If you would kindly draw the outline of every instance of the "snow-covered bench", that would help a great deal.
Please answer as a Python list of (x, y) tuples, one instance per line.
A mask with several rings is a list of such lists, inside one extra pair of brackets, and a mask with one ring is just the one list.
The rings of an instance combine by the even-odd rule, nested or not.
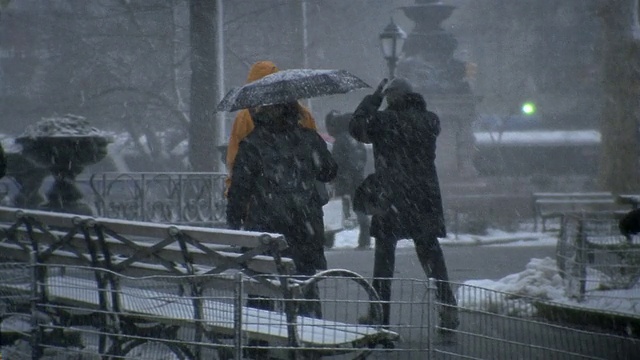
[[(319, 319), (300, 315), (298, 306), (306, 289), (329, 277), (341, 277), (355, 282), (365, 290), (372, 304), (379, 305), (377, 295), (365, 279), (348, 270), (328, 270), (304, 281), (291, 276), (295, 269), (292, 260), (279, 255), (288, 245), (282, 235), (129, 221), (0, 207), (0, 263), (14, 262), (32, 265), (34, 282), (13, 282), (11, 274), (0, 274), (0, 302), (17, 298), (15, 294), (26, 294), (30, 302), (25, 308), (38, 317), (52, 319), (51, 329), (90, 324), (99, 330), (99, 354), (124, 355), (137, 346), (150, 341), (163, 343), (180, 358), (208, 358), (205, 351), (240, 351), (247, 341), (267, 341), (269, 346), (289, 348), (287, 358), (299, 348), (311, 349), (317, 355), (356, 352), (361, 355), (377, 344), (396, 340), (399, 335), (375, 325), (364, 325)], [(278, 310), (263, 310), (245, 303), (248, 294), (268, 297), (279, 304)], [(231, 296), (216, 296), (216, 291), (230, 291)], [(186, 333), (181, 329), (189, 329), (190, 339), (178, 339)], [(20, 304), (10, 303), (12, 307), (20, 308)], [(230, 338), (232, 345), (221, 340)]]

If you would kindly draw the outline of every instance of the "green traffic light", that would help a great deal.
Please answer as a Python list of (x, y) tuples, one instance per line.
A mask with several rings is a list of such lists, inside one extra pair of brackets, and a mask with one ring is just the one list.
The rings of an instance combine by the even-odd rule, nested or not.
[(523, 104), (521, 109), (523, 114), (527, 115), (531, 115), (535, 113), (536, 111), (536, 107), (534, 103), (532, 102), (527, 102)]

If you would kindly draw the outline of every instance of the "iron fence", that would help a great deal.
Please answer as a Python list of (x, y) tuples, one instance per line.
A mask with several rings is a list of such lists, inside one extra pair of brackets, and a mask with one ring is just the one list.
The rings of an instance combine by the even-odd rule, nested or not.
[(635, 287), (640, 286), (638, 282), (640, 278), (640, 237), (634, 236), (627, 238), (621, 235), (618, 226), (619, 215), (613, 212), (600, 213), (565, 214), (562, 219), (561, 231), (557, 247), (556, 258), (559, 271), (565, 282), (567, 295), (585, 303), (599, 300), (603, 301), (628, 298), (628, 292)]
[(89, 181), (93, 192), (97, 214), (103, 217), (155, 222), (212, 225), (223, 224), (226, 206), (224, 194), (226, 173), (203, 173), (193, 172), (171, 173), (139, 172), (137, 173), (101, 173), (92, 175)]
[[(458, 296), (461, 312), (461, 326), (455, 331), (456, 341), (448, 346), (435, 346), (436, 359), (603, 359), (627, 359), (632, 358), (640, 345), (640, 338), (611, 332), (609, 327), (587, 322), (578, 325), (565, 314), (572, 312), (567, 305), (537, 298), (502, 292), (465, 284), (458, 287)], [(579, 316), (585, 313), (577, 308)]]
[[(568, 324), (565, 318), (549, 316), (547, 307), (552, 304), (536, 299), (463, 284), (453, 284), (459, 297), (460, 327), (451, 331), (444, 331), (438, 325), (438, 305), (431, 281), (393, 278), (390, 331), (400, 334), (397, 341), (370, 348), (361, 344), (346, 346), (334, 338), (340, 329), (345, 337), (358, 328), (368, 313), (371, 301), (363, 288), (341, 277), (324, 277), (317, 279), (321, 316), (298, 317), (295, 322), (300, 339), (314, 339), (299, 342), (299, 347), (291, 347), (281, 335), (290, 323), (278, 313), (290, 300), (282, 298), (251, 298), (243, 291), (244, 277), (235, 277), (236, 287), (225, 290), (210, 288), (198, 297), (206, 315), (202, 320), (195, 320), (193, 302), (195, 298), (181, 289), (179, 276), (119, 277), (121, 283), (119, 296), (130, 309), (128, 317), (88, 306), (98, 296), (87, 290), (95, 279), (94, 268), (49, 265), (48, 273), (67, 281), (58, 281), (49, 296), (52, 300), (46, 303), (36, 302), (34, 287), (45, 285), (33, 282), (34, 267), (20, 263), (5, 263), (0, 265), (0, 296), (3, 340), (1, 351), (4, 359), (149, 359), (225, 359), (258, 358), (266, 353), (275, 358), (301, 358), (346, 359), (357, 358), (390, 359), (631, 359), (640, 347), (640, 339), (619, 334), (612, 334), (595, 326)], [(73, 296), (79, 299), (78, 304), (55, 301), (60, 296)], [(198, 337), (196, 329), (200, 325), (217, 331), (205, 331), (202, 337)], [(318, 300), (297, 301), (296, 306), (302, 307)], [(265, 336), (257, 336), (254, 330), (264, 326)], [(136, 321), (136, 332), (130, 332), (127, 325)]]

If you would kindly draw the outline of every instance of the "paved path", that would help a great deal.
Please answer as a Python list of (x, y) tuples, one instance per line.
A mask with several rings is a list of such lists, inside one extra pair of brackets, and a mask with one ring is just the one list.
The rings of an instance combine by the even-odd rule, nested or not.
[[(531, 258), (555, 257), (555, 248), (551, 246), (534, 246), (518, 247), (496, 246), (469, 246), (455, 247), (446, 245), (443, 249), (449, 272), (451, 281), (458, 282), (474, 279), (486, 279), (497, 280), (507, 275), (523, 271)], [(362, 251), (346, 249), (327, 250), (326, 255), (329, 268), (346, 268), (357, 272), (365, 276), (372, 276), (374, 250)], [(396, 277), (423, 279), (424, 275), (413, 248), (398, 248), (396, 256)]]

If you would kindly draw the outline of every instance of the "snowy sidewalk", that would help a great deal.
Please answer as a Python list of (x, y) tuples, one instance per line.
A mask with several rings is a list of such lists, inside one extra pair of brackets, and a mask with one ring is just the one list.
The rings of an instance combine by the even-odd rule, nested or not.
[[(486, 235), (458, 234), (448, 234), (447, 238), (441, 238), (439, 243), (443, 246), (467, 246), (490, 245), (529, 246), (555, 246), (557, 242), (557, 235), (554, 233), (546, 233), (526, 231), (510, 232), (506, 232), (501, 230), (489, 229)], [(335, 241), (333, 249), (348, 249), (357, 247), (359, 230), (358, 228), (341, 231), (335, 235)], [(413, 242), (410, 240), (402, 240), (398, 242), (398, 248), (413, 247)]]

